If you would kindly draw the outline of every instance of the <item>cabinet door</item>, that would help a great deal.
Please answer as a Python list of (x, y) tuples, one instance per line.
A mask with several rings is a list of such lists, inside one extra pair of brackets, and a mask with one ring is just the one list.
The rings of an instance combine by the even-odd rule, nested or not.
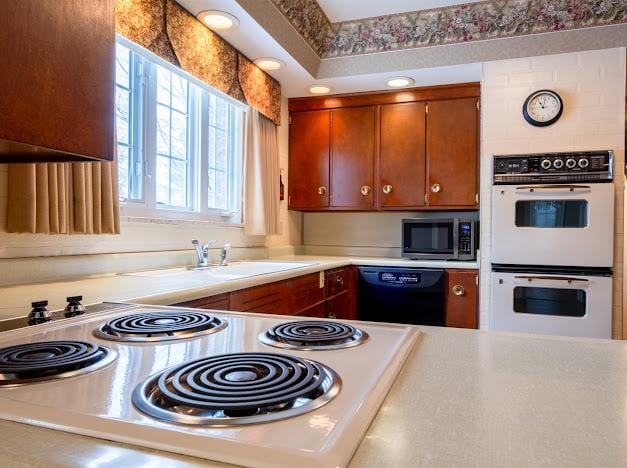
[(478, 300), (478, 271), (474, 270), (446, 270), (446, 286), (447, 290), (445, 308), (445, 324), (447, 327), (468, 328), (476, 329), (478, 326), (478, 312), (477, 308)]
[(2, 2), (0, 17), (0, 54), (2, 65), (0, 72), (0, 162), (10, 162), (88, 160), (112, 160), (114, 151), (115, 42), (114, 21), (114, 0), (20, 0)]
[(176, 304), (173, 304), (173, 306), (195, 308), (213, 310), (229, 310), (229, 293), (224, 293), (226, 294), (221, 294), (188, 301)]
[(429, 101), (427, 121), (428, 195), (429, 206), (436, 207), (477, 207), (478, 188), (478, 119), (477, 98)]
[(426, 104), (422, 102), (413, 102), (385, 105), (380, 107), (380, 142), (378, 198), (380, 207), (419, 207), (425, 205), (425, 112)]
[(300, 315), (301, 311), (308, 309), (325, 301), (325, 289), (321, 281), (319, 272), (301, 276), (287, 280), (287, 284), (289, 305), (289, 314)]
[(244, 312), (256, 312), (272, 314), (289, 314), (287, 287), (285, 282), (281, 281), (238, 291), (232, 292), (230, 296), (230, 310)]
[(306, 317), (327, 318), (327, 306), (325, 301), (320, 303), (296, 313), (295, 316), (300, 317)]
[(373, 189), (374, 181), (375, 115), (373, 106), (337, 109), (332, 111), (331, 134), (331, 206), (340, 208), (357, 209), (372, 209), (374, 205), (374, 194)]
[(325, 110), (318, 111), (296, 112), (291, 114), (289, 155), (289, 205), (291, 209), (315, 209), (329, 207), (329, 181), (330, 110)]
[(336, 319), (345, 320), (352, 319), (352, 297), (349, 291), (345, 291), (332, 298), (327, 300), (327, 316), (333, 319), (338, 318)]

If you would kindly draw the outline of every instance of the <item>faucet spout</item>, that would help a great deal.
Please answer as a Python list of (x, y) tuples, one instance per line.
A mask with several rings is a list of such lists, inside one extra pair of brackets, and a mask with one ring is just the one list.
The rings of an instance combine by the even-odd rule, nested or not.
[(192, 243), (195, 249), (197, 257), (197, 267), (208, 267), (208, 255), (209, 243), (213, 243), (216, 241), (211, 241), (201, 246), (198, 240), (194, 239)]

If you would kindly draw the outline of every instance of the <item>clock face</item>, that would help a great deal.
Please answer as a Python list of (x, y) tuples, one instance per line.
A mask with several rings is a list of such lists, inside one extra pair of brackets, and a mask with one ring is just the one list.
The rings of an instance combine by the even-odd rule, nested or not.
[(531, 124), (537, 126), (547, 126), (557, 121), (562, 114), (563, 106), (562, 100), (558, 94), (552, 91), (546, 90), (541, 90), (530, 95), (526, 100), (523, 106), (523, 114), (525, 119)]

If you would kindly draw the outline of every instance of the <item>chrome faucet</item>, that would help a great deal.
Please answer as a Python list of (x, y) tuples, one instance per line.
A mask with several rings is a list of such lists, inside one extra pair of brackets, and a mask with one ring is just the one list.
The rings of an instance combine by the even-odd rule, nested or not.
[(196, 251), (197, 259), (197, 268), (208, 267), (208, 256), (209, 244), (215, 243), (215, 241), (211, 241), (201, 246), (198, 240), (195, 239), (191, 241)]
[(222, 266), (228, 266), (228, 262), (227, 258), (228, 252), (230, 249), (230, 244), (226, 243), (221, 250), (219, 258), (220, 258), (220, 262), (219, 265)]

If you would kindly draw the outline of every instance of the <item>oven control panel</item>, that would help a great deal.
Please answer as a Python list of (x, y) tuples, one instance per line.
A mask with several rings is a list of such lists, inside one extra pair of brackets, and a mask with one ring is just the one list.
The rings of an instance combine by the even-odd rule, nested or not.
[(613, 156), (612, 151), (591, 151), (587, 152), (553, 153), (522, 155), (503, 155), (494, 157), (494, 182), (503, 184), (525, 182), (607, 182), (612, 180), (612, 166)]

